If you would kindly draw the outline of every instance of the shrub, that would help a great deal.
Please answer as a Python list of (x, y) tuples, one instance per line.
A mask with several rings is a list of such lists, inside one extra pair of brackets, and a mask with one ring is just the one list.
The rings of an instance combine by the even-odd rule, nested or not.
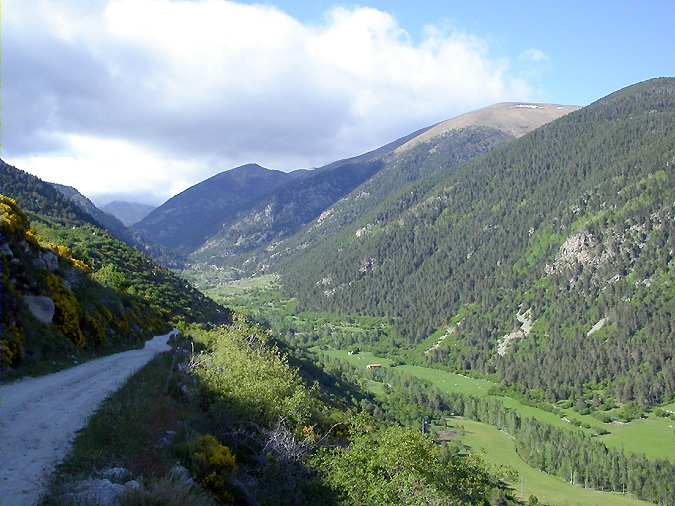
[(0, 229), (4, 232), (23, 238), (25, 237), (25, 235), (29, 228), (29, 222), (26, 216), (20, 208), (16, 201), (3, 195), (0, 195)]
[(74, 343), (78, 347), (82, 348), (85, 344), (85, 337), (80, 327), (80, 306), (75, 296), (71, 290), (65, 287), (61, 278), (50, 273), (47, 277), (47, 283), (56, 308), (55, 318), (55, 322), (60, 331)]
[(154, 482), (140, 490), (128, 493), (122, 496), (120, 500), (121, 506), (182, 506), (186, 505), (195, 506), (216, 506), (216, 502), (207, 494), (203, 491), (196, 487), (187, 487), (183, 484), (167, 479), (163, 479)]
[(269, 428), (282, 417), (299, 436), (303, 427), (308, 424), (314, 409), (321, 405), (305, 385), (296, 369), (289, 367), (287, 359), (277, 348), (268, 344), (269, 332), (258, 325), (249, 323), (242, 317), (237, 317), (232, 325), (209, 331), (195, 329), (190, 332), (195, 339), (213, 350), (200, 356), (195, 373), (201, 384), (204, 403), (217, 417), (219, 413), (251, 421)]
[(230, 479), (236, 468), (235, 457), (227, 446), (223, 446), (213, 435), (204, 435), (183, 446), (179, 451), (185, 463), (191, 470), (200, 484), (215, 495), (222, 503), (232, 503), (232, 497), (230, 491)]
[(16, 366), (23, 356), (24, 352), (24, 340), (21, 331), (14, 324), (8, 328), (0, 340), (0, 369), (8, 367)]
[(323, 476), (326, 483), (345, 503), (378, 505), (399, 504), (421, 505), (434, 504), (486, 504), (488, 498), (498, 484), (477, 456), (453, 454), (435, 445), (432, 439), (414, 429), (400, 427), (374, 428), (372, 422), (361, 416), (353, 420), (350, 446), (322, 450), (312, 461)]

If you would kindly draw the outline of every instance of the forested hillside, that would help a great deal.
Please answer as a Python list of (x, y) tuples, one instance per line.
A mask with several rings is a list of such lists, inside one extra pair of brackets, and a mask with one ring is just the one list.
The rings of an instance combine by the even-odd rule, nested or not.
[(65, 195), (48, 183), (42, 181), (34, 176), (5, 163), (0, 159), (0, 193), (19, 201), (24, 211), (29, 212), (36, 212), (56, 219), (63, 223), (79, 222), (95, 224), (95, 220)]
[(427, 360), (457, 369), (494, 374), (507, 383), (549, 400), (573, 399), (582, 410), (585, 403), (601, 404), (607, 395), (648, 406), (671, 399), (675, 392), (673, 314), (673, 220), (675, 144), (675, 79), (657, 79), (626, 88), (461, 166), (449, 175), (441, 173), (408, 188), (359, 222), (360, 235), (351, 229), (294, 259), (283, 274), (287, 288), (307, 307), (336, 311), (390, 316), (404, 338), (415, 343), (462, 312), (463, 317), (449, 337), (427, 355)]
[(51, 183), (52, 186), (74, 203), (94, 220), (97, 225), (108, 231), (115, 237), (132, 245), (134, 244), (134, 240), (131, 234), (123, 223), (115, 217), (97, 208), (87, 197), (83, 195), (75, 188), (55, 183)]
[(413, 133), (368, 153), (306, 172), (305, 177), (283, 185), (209, 239), (190, 259), (199, 271), (205, 265), (223, 265), (236, 268), (239, 272), (250, 274), (273, 271), (290, 258), (345, 230), (374, 208), (412, 182), (436, 172), (448, 172), (461, 163), (484, 153), (503, 142), (511, 140), (577, 108), (550, 104), (502, 103), (467, 113)]
[[(191, 260), (211, 264), (226, 264), (253, 269), (266, 269), (270, 255), (274, 253), (280, 241), (293, 235), (304, 226), (320, 216), (330, 207), (383, 169), (385, 159), (396, 149), (428, 130), (424, 128), (369, 152), (350, 158), (336, 161), (316, 169), (292, 172), (295, 177), (237, 216), (235, 220), (227, 224), (191, 256)], [(262, 259), (255, 262), (251, 252), (259, 253)]]
[(458, 165), (472, 158), (483, 154), (504, 142), (514, 140), (513, 136), (500, 130), (488, 127), (469, 126), (461, 129), (445, 133), (432, 141), (415, 147), (397, 156), (388, 158), (382, 161), (380, 170), (350, 193), (320, 214), (312, 223), (287, 240), (274, 243), (267, 248), (254, 252), (241, 266), (246, 272), (264, 272), (277, 269), (296, 255), (302, 255), (346, 231), (360, 236), (371, 231), (367, 222), (363, 221), (364, 216), (416, 180), (437, 172), (450, 172)]

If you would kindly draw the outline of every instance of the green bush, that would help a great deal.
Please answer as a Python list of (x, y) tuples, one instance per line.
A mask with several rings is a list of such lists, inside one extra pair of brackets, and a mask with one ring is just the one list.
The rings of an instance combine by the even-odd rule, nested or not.
[(230, 504), (233, 500), (230, 490), (230, 479), (236, 469), (236, 460), (229, 448), (223, 445), (213, 435), (203, 435), (190, 442), (179, 447), (178, 452), (197, 480), (203, 487), (211, 492), (222, 504)]
[(287, 358), (276, 347), (269, 344), (269, 332), (258, 325), (247, 322), (243, 317), (237, 316), (233, 324), (208, 331), (193, 328), (191, 334), (196, 341), (207, 346), (211, 351), (200, 356), (194, 372), (201, 385), (205, 404), (214, 412), (251, 421), (263, 426), (270, 426), (281, 418), (285, 419), (290, 427), (299, 433), (304, 425), (308, 425), (314, 408), (318, 404), (313, 395), (303, 382), (297, 370), (289, 367)]

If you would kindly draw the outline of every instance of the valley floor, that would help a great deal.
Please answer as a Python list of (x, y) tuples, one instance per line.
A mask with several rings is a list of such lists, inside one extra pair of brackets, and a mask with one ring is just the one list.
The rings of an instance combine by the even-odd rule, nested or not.
[(84, 426), (87, 420), (103, 400), (116, 390), (133, 374), (144, 366), (157, 354), (169, 349), (167, 343), (171, 333), (148, 341), (143, 349), (124, 352), (97, 359), (63, 371), (36, 378), (27, 378), (11, 384), (0, 386), (0, 494), (5, 504), (18, 506), (35, 504), (47, 483), (48, 478), (56, 465), (65, 455), (76, 432)]
[[(405, 351), (389, 354), (381, 344), (369, 337), (387, 329), (384, 324), (358, 317), (307, 313), (298, 313), (295, 301), (281, 296), (277, 278), (265, 277), (208, 287), (208, 294), (218, 301), (250, 313), (254, 317), (266, 321), (281, 334), (280, 338), (309, 351), (321, 361), (321, 355), (344, 361), (359, 370), (367, 389), (378, 398), (387, 396), (385, 386), (366, 366), (376, 364), (429, 382), (443, 392), (464, 394), (479, 398), (492, 395), (498, 397), (505, 407), (515, 410), (520, 416), (534, 418), (551, 426), (583, 431), (592, 437), (600, 438), (608, 447), (622, 449), (628, 453), (643, 454), (650, 459), (672, 459), (675, 454), (675, 440), (672, 419), (650, 413), (629, 423), (604, 423), (590, 414), (581, 414), (573, 409), (553, 405), (551, 411), (532, 405), (510, 396), (491, 393), (497, 384), (487, 379), (472, 377), (407, 362)], [(485, 453), (486, 460), (497, 465), (509, 466), (518, 472), (519, 480), (513, 485), (525, 501), (532, 493), (545, 503), (567, 505), (648, 504), (631, 497), (616, 493), (601, 492), (572, 485), (558, 478), (535, 469), (522, 460), (516, 452), (511, 436), (488, 424), (462, 419), (454, 420), (464, 427), (459, 441), (466, 446)], [(419, 349), (426, 349), (428, 343), (421, 343)]]

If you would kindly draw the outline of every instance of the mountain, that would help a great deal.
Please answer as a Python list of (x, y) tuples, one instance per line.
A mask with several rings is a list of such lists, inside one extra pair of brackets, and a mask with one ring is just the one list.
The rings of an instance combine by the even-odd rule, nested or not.
[(289, 181), (262, 199), (249, 209), (240, 212), (232, 222), (224, 225), (221, 230), (207, 241), (190, 258), (194, 261), (204, 261), (211, 264), (243, 261), (242, 255), (254, 250), (268, 247), (272, 242), (281, 240), (292, 235), (302, 227), (316, 218), (329, 207), (379, 171), (383, 165), (382, 158), (427, 129), (422, 129), (369, 152), (351, 158), (340, 160), (312, 170), (301, 171), (302, 177)]
[(55, 183), (50, 183), (54, 188), (68, 198), (93, 219), (96, 224), (110, 232), (115, 237), (131, 244), (133, 243), (132, 237), (124, 224), (114, 216), (103, 211), (95, 206), (87, 197), (82, 194), (75, 188)]
[(42, 181), (28, 173), (18, 169), (0, 160), (0, 193), (19, 201), (24, 211), (36, 212), (55, 219), (62, 223), (87, 223), (96, 224), (94, 218), (69, 198), (51, 185)]
[(556, 120), (446, 172), (438, 172), (413, 184), (315, 247), (297, 251), (282, 270), (286, 287), (305, 308), (391, 317), (402, 337), (414, 344), (454, 320), (462, 322), (447, 329), (448, 338), (426, 355), (429, 361), (459, 370), (493, 375), (522, 392), (533, 392), (550, 401), (608, 396), (649, 406), (672, 399), (675, 394), (673, 307), (673, 206), (675, 191), (675, 78), (662, 78), (634, 85)]
[(207, 323), (228, 321), (231, 313), (202, 294), (169, 270), (161, 267), (137, 250), (105, 230), (85, 209), (88, 201), (82, 201), (75, 189), (64, 188), (70, 197), (38, 178), (0, 162), (0, 297), (0, 329), (0, 371), (44, 362), (78, 352), (96, 354), (113, 347), (138, 343), (182, 320)]
[(157, 207), (137, 202), (118, 201), (114, 201), (100, 207), (102, 210), (120, 220), (125, 226), (129, 227), (139, 222), (153, 211)]
[[(378, 160), (378, 171), (332, 205), (326, 207), (310, 224), (285, 241), (274, 241), (270, 245), (234, 259), (238, 265), (251, 273), (277, 269), (282, 264), (295, 255), (308, 251), (349, 228), (351, 233), (356, 233), (360, 226), (355, 226), (363, 217), (411, 183), (436, 173), (449, 173), (457, 166), (470, 159), (481, 155), (501, 144), (512, 140), (554, 119), (574, 111), (577, 107), (552, 104), (515, 103), (502, 103), (462, 115), (410, 135), (394, 149), (380, 150), (374, 159)], [(219, 252), (215, 251), (207, 260), (212, 263)]]
[[(341, 227), (405, 184), (437, 170), (449, 170), (451, 166), (483, 153), (499, 143), (510, 140), (555, 118), (570, 112), (574, 107), (546, 104), (506, 103), (493, 106), (414, 132), (377, 149), (355, 157), (337, 161), (315, 169), (286, 173), (265, 169), (257, 165), (247, 165), (224, 172), (194, 186), (170, 200), (133, 227), (148, 241), (166, 246), (183, 255), (189, 255), (191, 263), (266, 269), (277, 255), (279, 243), (292, 236), (316, 219), (325, 220), (327, 210), (338, 203), (350, 210), (342, 212)], [(282, 245), (287, 252), (306, 242), (297, 243), (293, 246)]]
[(289, 173), (267, 169), (255, 164), (248, 164), (220, 173), (196, 185), (173, 197), (152, 212), (132, 228), (150, 241), (173, 249), (183, 254), (188, 254), (196, 249), (212, 236), (219, 231), (224, 223), (228, 223), (241, 211), (249, 208), (271, 191), (286, 182), (299, 176)]

